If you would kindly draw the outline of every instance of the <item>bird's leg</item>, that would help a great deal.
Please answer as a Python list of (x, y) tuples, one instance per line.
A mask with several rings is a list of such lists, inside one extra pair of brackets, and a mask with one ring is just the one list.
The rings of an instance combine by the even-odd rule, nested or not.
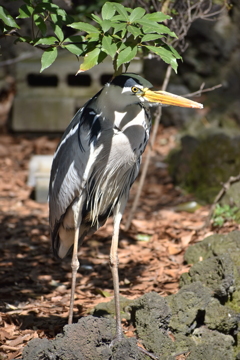
[(114, 217), (114, 225), (113, 234), (110, 252), (110, 265), (113, 279), (114, 295), (115, 304), (116, 324), (116, 340), (120, 341), (123, 337), (123, 333), (121, 325), (120, 307), (119, 286), (118, 264), (118, 257), (117, 253), (118, 247), (119, 232), (122, 215), (120, 212), (117, 212)]
[(79, 227), (78, 225), (75, 229), (74, 238), (73, 250), (71, 266), (72, 268), (72, 278), (71, 291), (70, 304), (69, 313), (68, 324), (72, 324), (73, 314), (74, 298), (75, 294), (76, 278), (77, 271), (79, 267), (78, 252), (78, 247), (79, 231)]

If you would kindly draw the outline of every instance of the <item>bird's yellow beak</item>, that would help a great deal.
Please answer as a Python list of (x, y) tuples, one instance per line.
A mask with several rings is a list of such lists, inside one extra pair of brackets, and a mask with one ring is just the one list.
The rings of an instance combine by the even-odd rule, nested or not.
[(168, 105), (172, 105), (182, 107), (201, 109), (204, 108), (202, 104), (174, 94), (163, 91), (153, 91), (147, 88), (143, 89), (143, 94), (142, 96), (150, 102), (158, 103)]

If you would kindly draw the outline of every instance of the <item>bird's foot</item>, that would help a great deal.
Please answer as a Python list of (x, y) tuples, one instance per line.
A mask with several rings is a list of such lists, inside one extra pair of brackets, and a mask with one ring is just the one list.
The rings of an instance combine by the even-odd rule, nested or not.
[(112, 347), (117, 343), (121, 342), (124, 338), (124, 336), (122, 328), (117, 328), (116, 331), (116, 333), (113, 339), (110, 344), (110, 347)]

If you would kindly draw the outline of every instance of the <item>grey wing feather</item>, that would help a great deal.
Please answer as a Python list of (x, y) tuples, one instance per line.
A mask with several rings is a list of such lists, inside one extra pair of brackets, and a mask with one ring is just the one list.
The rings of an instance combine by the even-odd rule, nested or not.
[(84, 115), (85, 111), (90, 103), (99, 95), (97, 93), (93, 98), (88, 101), (83, 107), (79, 109), (66, 129), (58, 146), (54, 155), (51, 172), (49, 188), (49, 207), (50, 213), (49, 217), (50, 227), (52, 232), (56, 223), (59, 222), (68, 207), (72, 202), (82, 187), (83, 176), (89, 157), (90, 146), (89, 141), (89, 132), (90, 126), (83, 126), (84, 122), (88, 123), (86, 120), (87, 115)]
[(80, 109), (67, 128), (57, 149), (54, 157), (52, 166), (49, 189), (49, 219), (52, 236), (52, 241), (54, 241), (54, 235), (57, 231), (62, 218), (66, 212), (69, 206), (73, 203), (75, 199), (81, 196), (81, 190), (84, 186), (83, 176), (85, 171), (89, 156), (89, 145), (87, 139), (88, 138), (87, 129), (81, 129), (81, 133), (80, 135), (81, 119), (83, 109)]

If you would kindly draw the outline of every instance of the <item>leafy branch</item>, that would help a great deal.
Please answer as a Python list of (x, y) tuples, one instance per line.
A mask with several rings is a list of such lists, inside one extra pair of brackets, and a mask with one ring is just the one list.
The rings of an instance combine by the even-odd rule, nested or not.
[[(40, 48), (44, 51), (41, 60), (41, 71), (47, 68), (56, 60), (59, 48), (64, 48), (76, 56), (85, 58), (77, 73), (88, 70), (100, 63), (108, 56), (112, 57), (113, 66), (115, 73), (120, 73), (123, 69), (123, 64), (127, 68), (130, 63), (137, 55), (144, 56), (151, 54), (155, 54), (177, 71), (177, 60), (182, 59), (178, 53), (171, 45), (167, 43), (167, 39), (172, 38), (176, 38), (176, 34), (163, 24), (166, 20), (171, 20), (170, 16), (158, 11), (150, 14), (145, 12), (147, 11), (141, 7), (129, 8), (115, 2), (107, 2), (103, 5), (100, 16), (93, 14), (91, 16), (92, 23), (77, 22), (62, 9), (57, 5), (52, 3), (52, 0), (47, 1), (29, 0), (23, 0), (24, 4), (19, 9), (19, 14), (15, 20), (4, 7), (0, 6), (0, 28), (4, 36), (16, 36), (18, 41), (27, 43), (32, 46)], [(26, 19), (29, 18), (32, 20), (32, 37), (20, 35), (20, 28), (16, 21), (19, 19)], [(65, 25), (77, 31), (73, 36), (65, 37), (63, 29)]]

